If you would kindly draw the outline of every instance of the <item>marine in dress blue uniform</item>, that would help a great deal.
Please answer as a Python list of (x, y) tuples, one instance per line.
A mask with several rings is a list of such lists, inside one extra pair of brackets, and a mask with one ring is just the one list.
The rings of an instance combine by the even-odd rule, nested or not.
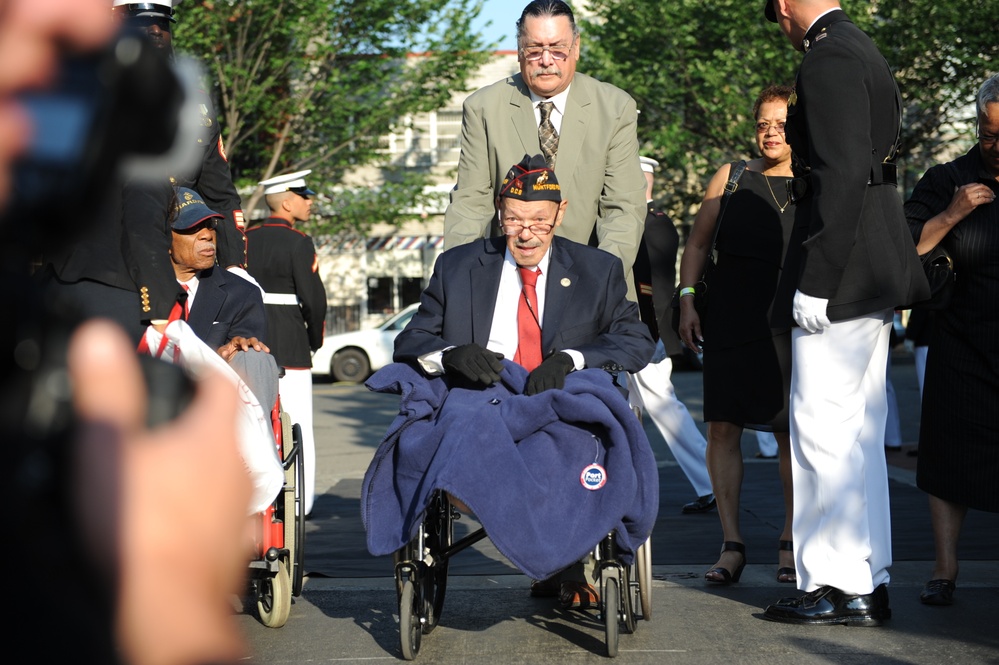
[(776, 326), (798, 323), (792, 332), (790, 427), (794, 497), (793, 538), (798, 585), (805, 595), (781, 600), (765, 609), (766, 619), (788, 623), (878, 626), (891, 617), (887, 587), (892, 556), (887, 471), (883, 444), (887, 412), (885, 373), (893, 308), (927, 298), (928, 290), (895, 187), (894, 159), (901, 120), (900, 98), (890, 68), (871, 40), (848, 19), (836, 0), (767, 0), (764, 6), (767, 19), (777, 23), (796, 49), (805, 52), (788, 107), (786, 137), (795, 154), (795, 176), (789, 186), (796, 202), (795, 220), (773, 309)]
[[(207, 206), (222, 217), (217, 228), (218, 248), (217, 263), (225, 268), (236, 268), (235, 272), (246, 278), (246, 242), (241, 200), (233, 184), (215, 108), (207, 90), (200, 89), (198, 104), (201, 129), (197, 139), (195, 167), (185, 172), (173, 174), (173, 185), (197, 191), (204, 199)], [(127, 0), (114, 0), (113, 12), (122, 16), (126, 25), (144, 31), (152, 43), (172, 57), (172, 24), (176, 22), (173, 9), (181, 0), (158, 0), (154, 2), (131, 2)]]
[(311, 513), (315, 490), (315, 448), (312, 421), (311, 353), (323, 345), (326, 310), (326, 291), (318, 271), (318, 259), (312, 238), (294, 227), (296, 222), (304, 222), (309, 218), (313, 191), (306, 186), (305, 178), (311, 171), (307, 170), (275, 177), (261, 182), (272, 215), (247, 233), (249, 272), (265, 291), (264, 300), (268, 322), (267, 343), (279, 366), (286, 369), (280, 383), (280, 392), (283, 408), (302, 428), (306, 485), (305, 500), (306, 514)]

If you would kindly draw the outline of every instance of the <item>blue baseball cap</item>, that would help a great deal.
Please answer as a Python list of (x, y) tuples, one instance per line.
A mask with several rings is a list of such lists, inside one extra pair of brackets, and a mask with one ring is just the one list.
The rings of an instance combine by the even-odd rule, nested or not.
[(215, 212), (208, 208), (200, 194), (190, 188), (177, 188), (177, 202), (174, 209), (175, 215), (171, 227), (178, 231), (192, 228), (209, 219), (222, 218), (221, 214)]

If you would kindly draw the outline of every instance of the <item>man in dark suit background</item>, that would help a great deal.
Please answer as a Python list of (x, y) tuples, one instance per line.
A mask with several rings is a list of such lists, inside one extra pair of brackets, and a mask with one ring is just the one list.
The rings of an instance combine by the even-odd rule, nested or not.
[(883, 446), (887, 412), (885, 370), (893, 308), (924, 299), (929, 294), (895, 187), (895, 155), (901, 119), (900, 99), (889, 67), (869, 37), (852, 23), (834, 0), (765, 0), (765, 14), (804, 55), (788, 110), (786, 134), (797, 158), (792, 189), (797, 202), (795, 223), (774, 308), (774, 318), (792, 316), (799, 327), (792, 332), (791, 433), (795, 510), (793, 526), (797, 581), (805, 596), (783, 599), (767, 608), (765, 618), (788, 623), (878, 626), (891, 616), (887, 590), (891, 552), (887, 470)]
[(463, 104), (461, 147), (456, 183), (444, 220), (445, 249), (495, 234), (495, 199), (506, 170), (524, 154), (546, 152), (547, 163), (559, 177), (563, 195), (573, 202), (556, 234), (581, 243), (594, 244), (621, 259), (629, 287), (628, 298), (636, 300), (630, 273), (640, 242), (645, 214), (644, 185), (638, 163), (637, 112), (634, 100), (619, 88), (575, 72), (580, 55), (580, 34), (571, 8), (561, 0), (533, 0), (523, 10), (517, 25), (520, 73), (476, 91)]
[[(554, 235), (567, 209), (555, 172), (547, 167), (542, 154), (525, 158), (508, 171), (496, 198), (502, 237), (481, 239), (447, 250), (438, 258), (429, 285), (422, 294), (420, 308), (405, 329), (396, 337), (394, 361), (414, 364), (430, 377), (442, 374), (461, 385), (491, 385), (500, 380), (501, 358), (510, 358), (530, 371), (523, 394), (533, 395), (549, 389), (562, 389), (568, 372), (589, 368), (636, 372), (647, 364), (655, 348), (646, 326), (639, 320), (637, 304), (626, 299), (626, 287), (621, 262), (609, 253)], [(574, 565), (567, 574), (532, 583), (532, 595), (558, 595), (563, 608), (586, 608), (599, 601), (591, 569)]]

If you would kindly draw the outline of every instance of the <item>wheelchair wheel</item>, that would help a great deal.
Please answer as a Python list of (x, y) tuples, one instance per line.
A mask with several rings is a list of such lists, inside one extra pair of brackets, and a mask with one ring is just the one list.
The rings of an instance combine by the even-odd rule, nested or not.
[(603, 596), (603, 612), (605, 624), (605, 640), (608, 657), (616, 657), (618, 653), (619, 639), (619, 620), (620, 598), (617, 578), (613, 576), (607, 576), (604, 581)]
[(637, 607), (633, 595), (630, 591), (636, 584), (634, 578), (634, 566), (622, 567), (622, 575), (623, 579), (620, 592), (620, 618), (623, 624), (624, 633), (631, 634), (635, 633), (637, 626), (637, 620), (635, 611)]
[(285, 624), (290, 614), (291, 600), (291, 580), (288, 568), (283, 560), (279, 562), (279, 569), (273, 577), (268, 576), (259, 580), (256, 585), (256, 602), (258, 614), (261, 621), (266, 627), (279, 628)]
[[(298, 446), (297, 458), (294, 465), (296, 473), (295, 482), (295, 490), (293, 494), (294, 508), (294, 529), (291, 583), (292, 587), (292, 594), (296, 597), (300, 596), (303, 588), (304, 568), (305, 524), (304, 496), (305, 486), (305, 476), (302, 427), (297, 423), (292, 426), (292, 447)], [(286, 538), (286, 548), (288, 543)]]
[(636, 609), (640, 607), (642, 619), (648, 621), (652, 618), (652, 605), (651, 601), (652, 589), (652, 575), (651, 536), (638, 549), (635, 556), (635, 566), (637, 581), (637, 599), (633, 604)]
[(438, 625), (446, 593), (449, 560), (440, 556), (453, 543), (453, 521), (451, 515), (451, 506), (445, 493), (438, 491), (432, 500), (425, 523), (426, 542), (434, 563), (426, 569), (424, 586), (427, 604), (427, 619), (423, 627), (423, 633), (429, 633)]
[(412, 580), (406, 580), (402, 586), (399, 609), (400, 619), (400, 638), (402, 654), (405, 660), (414, 660), (421, 646), (422, 630), (420, 618), (420, 610), (423, 604)]

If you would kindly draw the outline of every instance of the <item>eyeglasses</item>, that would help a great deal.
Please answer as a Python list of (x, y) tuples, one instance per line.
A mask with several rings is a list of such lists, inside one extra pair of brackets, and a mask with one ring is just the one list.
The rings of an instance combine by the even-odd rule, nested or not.
[(536, 223), (528, 225), (524, 225), (519, 223), (504, 223), (501, 219), (500, 225), (504, 234), (508, 236), (519, 236), (525, 229), (536, 236), (545, 236), (552, 232), (554, 225), (549, 223)]
[(766, 122), (758, 122), (755, 126), (756, 132), (760, 134), (766, 134), (773, 127), (778, 133), (783, 134), (785, 133), (785, 128), (786, 122), (778, 122), (773, 124)]
[(522, 48), (521, 52), (525, 60), (530, 61), (538, 61), (542, 58), (545, 51), (548, 51), (554, 61), (565, 61), (568, 57), (575, 43), (575, 37), (568, 47), (556, 45), (557, 46), (531, 46)]
[(976, 135), (980, 144), (984, 147), (989, 148), (995, 147), (998, 142), (999, 144), (999, 136), (983, 135), (976, 130)]
[(174, 232), (183, 235), (193, 235), (199, 233), (202, 229), (216, 230), (218, 225), (218, 218), (214, 217), (204, 220), (193, 226), (186, 229), (173, 229)]

